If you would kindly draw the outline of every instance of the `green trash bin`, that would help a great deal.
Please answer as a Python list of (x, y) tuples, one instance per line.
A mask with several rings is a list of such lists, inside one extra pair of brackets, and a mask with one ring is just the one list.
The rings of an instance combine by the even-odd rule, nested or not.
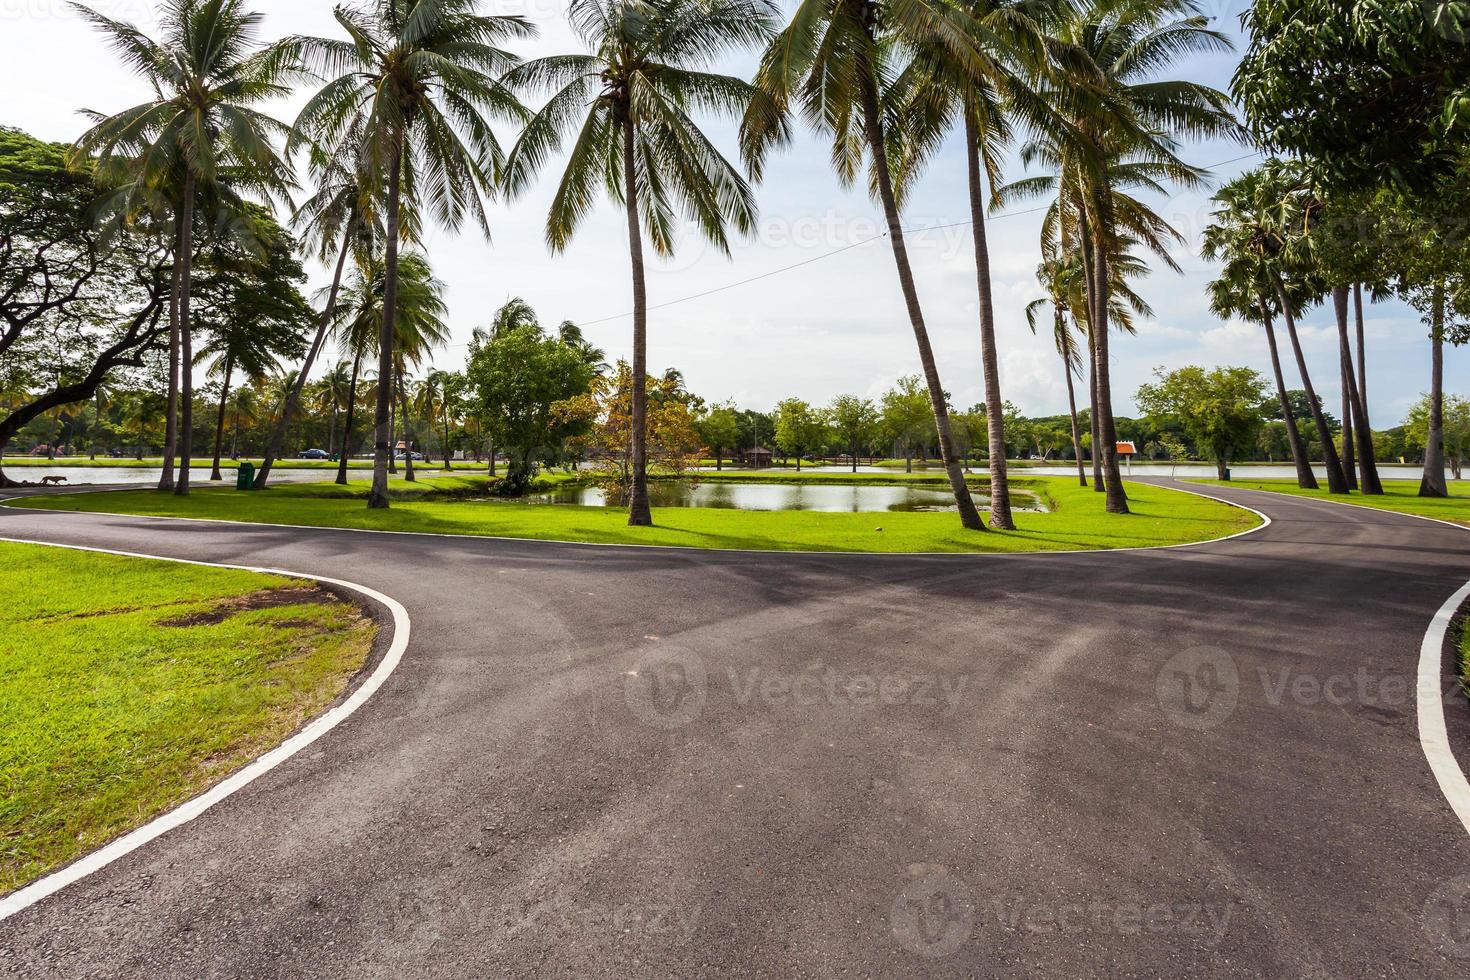
[(248, 491), (253, 489), (253, 485), (255, 470), (253, 463), (246, 461), (242, 461), (239, 465), (237, 471), (237, 478), (236, 489)]

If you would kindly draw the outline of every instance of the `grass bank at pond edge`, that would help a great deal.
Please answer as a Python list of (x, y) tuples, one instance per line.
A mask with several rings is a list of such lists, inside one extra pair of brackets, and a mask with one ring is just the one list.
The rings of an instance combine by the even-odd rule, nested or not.
[[(965, 532), (953, 513), (833, 513), (790, 511), (746, 511), (705, 508), (656, 508), (653, 528), (628, 528), (625, 509), (499, 501), (467, 502), (443, 498), (445, 494), (462, 496), (485, 492), (487, 481), (473, 477), (448, 477), (390, 484), (396, 501), (391, 509), (370, 511), (363, 505), (368, 483), (281, 485), (263, 492), (243, 493), (221, 488), (198, 489), (185, 499), (154, 491), (120, 491), (30, 498), (13, 502), (15, 506), (74, 511), (182, 517), (317, 527), (332, 527), (621, 544), (646, 544), (701, 548), (788, 551), (931, 552), (1011, 552), (1132, 548), (1195, 542), (1237, 533), (1260, 524), (1255, 514), (1226, 504), (1157, 486), (1129, 483), (1131, 515), (1107, 515), (1103, 496), (1065, 477), (1027, 478), (1027, 489), (1044, 493), (1052, 512), (1016, 514), (1016, 532)], [(552, 473), (547, 479), (564, 483), (571, 478)]]
[(1383, 480), (1384, 495), (1366, 496), (1358, 492), (1346, 494), (1332, 494), (1325, 489), (1307, 490), (1299, 488), (1294, 480), (1270, 479), (1255, 480), (1237, 479), (1225, 482), (1215, 480), (1191, 479), (1186, 482), (1204, 485), (1215, 485), (1265, 491), (1353, 504), (1447, 521), (1470, 527), (1470, 481), (1449, 481), (1447, 485), (1450, 496), (1446, 498), (1422, 498), (1417, 495), (1419, 480)]
[(278, 743), (333, 700), (364, 662), (376, 631), (358, 607), (301, 580), (241, 571), (0, 542), (0, 756), (0, 893), (9, 892), (187, 800)]

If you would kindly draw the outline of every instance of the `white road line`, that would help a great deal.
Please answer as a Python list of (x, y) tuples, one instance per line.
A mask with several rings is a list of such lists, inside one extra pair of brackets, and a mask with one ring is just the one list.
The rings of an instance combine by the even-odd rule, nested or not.
[[(1433, 617), (1421, 644), (1416, 677), (1416, 704), (1420, 744), (1442, 793), (1467, 832), (1470, 833), (1470, 784), (1449, 743), (1444, 700), (1443, 649), (1447, 633), (1456, 613), (1470, 597), (1470, 582), (1467, 582), (1445, 601)], [(1379, 513), (1393, 514), (1444, 525), (1463, 532), (1470, 530), (1467, 526), (1436, 518), (1357, 503), (1243, 487), (1233, 489), (1287, 498), (1333, 504)]]
[(203, 793), (70, 864), (0, 899), (0, 920), (4, 920), (69, 885), (101, 869), (178, 826), (186, 824), (309, 746), (358, 710), (387, 680), (399, 663), (409, 641), (410, 617), (400, 602), (382, 593), (352, 582), (287, 570), (191, 560), (100, 548), (0, 537), (0, 541), (179, 563), (248, 571), (306, 579), (342, 587), (376, 600), (391, 612), (393, 623), (392, 643), (373, 672), (341, 703), (321, 715), (285, 741)]

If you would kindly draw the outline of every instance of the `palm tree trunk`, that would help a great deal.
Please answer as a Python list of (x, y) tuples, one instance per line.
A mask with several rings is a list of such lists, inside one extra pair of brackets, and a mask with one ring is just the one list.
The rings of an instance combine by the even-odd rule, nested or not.
[(1102, 468), (1106, 486), (1105, 510), (1110, 513), (1124, 514), (1130, 513), (1118, 463), (1116, 448), (1117, 435), (1111, 404), (1108, 309), (1109, 305), (1109, 267), (1099, 214), (1095, 209), (1093, 215), (1093, 293), (1094, 305), (1093, 322), (1095, 372), (1097, 388), (1098, 435), (1101, 440)]
[[(970, 113), (964, 112), (969, 194), (977, 274), (981, 349), (988, 431), (991, 445), (1004, 446), (1003, 404), (999, 382), (990, 263), (989, 259), (979, 144), (980, 137)], [(1005, 452), (990, 455), (989, 470), (991, 503), (989, 525), (1000, 530), (1014, 530), (1008, 486)]]
[(1357, 469), (1360, 480), (1353, 480), (1354, 458), (1345, 452), (1343, 458), (1344, 468), (1350, 484), (1360, 484), (1363, 495), (1382, 495), (1383, 489), (1377, 469), (1371, 431), (1353, 363), (1348, 330), (1348, 309), (1349, 289), (1344, 287), (1334, 291), (1343, 375), (1345, 404), (1344, 419), (1351, 409), (1353, 441), (1348, 446), (1355, 449)]
[[(302, 391), (324, 343), (334, 310), (356, 223), (356, 213), (349, 219), (343, 234), (343, 243), (314, 339), (300, 371), (287, 396), (281, 415), (272, 433), (260, 468), (253, 483), (254, 489), (263, 489), (266, 485), (274, 460), (279, 457), (293, 415), (300, 401)], [(396, 257), (396, 242), (390, 241), (389, 250)]]
[(1299, 489), (1318, 489), (1318, 484), (1303, 444), (1285, 383), (1277, 342), (1267, 300), (1264, 294), (1258, 294), (1257, 300), (1268, 342), (1275, 382), (1286, 428), (1288, 441), (1297, 474)]
[(1443, 498), (1448, 496), (1445, 473), (1443, 445), (1443, 343), (1445, 312), (1445, 289), (1442, 282), (1437, 282), (1432, 286), (1431, 307), (1431, 380), (1426, 444), (1424, 458), (1424, 470), (1418, 496)]
[(1342, 425), (1340, 454), (1346, 482), (1350, 490), (1358, 490), (1357, 468), (1354, 436), (1357, 426), (1356, 412), (1352, 390), (1354, 386), (1353, 367), (1347, 337), (1348, 305), (1350, 291), (1348, 286), (1334, 286), (1332, 290), (1333, 303), (1340, 341), (1339, 345), (1341, 396), (1341, 419)]
[(229, 391), (233, 364), (231, 355), (227, 354), (225, 358), (221, 393), (218, 406), (213, 453), (213, 462), (210, 481), (222, 481), (221, 462), (226, 405)]
[[(1367, 421), (1367, 390), (1364, 309), (1361, 283), (1353, 283), (1353, 294), (1355, 313), (1358, 383), (1358, 402), (1363, 411), (1363, 418)], [(1369, 431), (1371, 439), (1371, 424), (1369, 424)]]
[[(1073, 365), (1064, 357), (1064, 372), (1067, 388), (1071, 439), (1079, 478), (1079, 485), (1084, 488), (1088, 485), (1083, 461), (1080, 452), (1080, 437), (1073, 380)], [(1059, 311), (1056, 315), (1058, 329), (1063, 328), (1062, 315)]]
[(329, 436), (326, 448), (329, 456), (335, 452), (337, 439), (337, 429), (340, 413), (340, 406), (335, 397), (335, 392), (330, 396), (333, 398), (332, 411), (329, 424)]
[(193, 434), (192, 333), (191, 313), (192, 281), (193, 221), (195, 202), (195, 179), (192, 173), (186, 177), (181, 221), (180, 290), (179, 315), (180, 339), (180, 403), (178, 443), (180, 451), (178, 469), (174, 492), (177, 496), (187, 496), (189, 492)]
[(442, 401), (441, 412), (443, 439), (442, 449), (443, 461), (443, 470), (448, 471), (452, 470), (450, 455), (448, 407), (448, 392), (440, 391)]
[(342, 444), (335, 483), (339, 485), (346, 485), (348, 481), (347, 475), (349, 455), (357, 397), (357, 386), (362, 358), (362, 353), (359, 349), (355, 354), (349, 386), (349, 400), (344, 421)]
[[(859, 81), (866, 133), (899, 279), (929, 392), (940, 456), (956, 501), (962, 527), (972, 530), (984, 529), (954, 449), (945, 395), (939, 376), (912, 273), (887, 158), (885, 140), (879, 110), (873, 65), (865, 65), (858, 68), (862, 76)], [(995, 451), (992, 445), (991, 466), (995, 461)], [(1004, 447), (1002, 443), (999, 454), (1004, 459)]]
[(396, 384), (400, 409), (402, 416), (402, 431), (405, 444), (405, 481), (410, 482), (416, 482), (413, 457), (414, 447), (413, 433), (410, 424), (409, 409), (402, 377), (399, 372), (396, 376)]
[(1090, 457), (1093, 474), (1093, 490), (1105, 494), (1106, 490), (1102, 469), (1101, 438), (1098, 420), (1097, 374), (1096, 367), (1097, 361), (1092, 317), (1095, 304), (1093, 288), (1093, 269), (1091, 239), (1083, 233), (1080, 237), (1083, 271), (1084, 298), (1088, 314), (1088, 372), (1091, 446)]
[(368, 509), (385, 509), (389, 508), (388, 487), (388, 472), (391, 456), (390, 440), (392, 380), (395, 366), (394, 345), (396, 330), (400, 220), (400, 187), (403, 145), (401, 132), (396, 135), (390, 172), (385, 226), (387, 239), (384, 282), (383, 317), (379, 340), (378, 386), (374, 419), (374, 459), (372, 483), (367, 503)]
[(1277, 296), (1287, 328), (1294, 354), (1322, 450), (1330, 493), (1347, 493), (1347, 485), (1333, 438), (1322, 414), (1320, 404), (1311, 381), (1291, 310), (1284, 288), (1278, 276), (1275, 282)]
[(634, 327), (631, 386), (631, 441), (630, 450), (632, 471), (628, 497), (629, 515), (628, 523), (632, 526), (647, 526), (653, 524), (647, 493), (646, 462), (646, 387), (647, 303), (644, 264), (637, 201), (636, 162), (635, 148), (636, 138), (635, 125), (630, 116), (622, 120), (622, 156), (630, 255), (633, 284)]
[(171, 491), (175, 485), (174, 466), (177, 443), (177, 423), (180, 349), (180, 322), (179, 318), (181, 283), (182, 219), (179, 218), (175, 232), (173, 266), (171, 274), (170, 308), (169, 375), (166, 399), (163, 461), (157, 489), (161, 491)]

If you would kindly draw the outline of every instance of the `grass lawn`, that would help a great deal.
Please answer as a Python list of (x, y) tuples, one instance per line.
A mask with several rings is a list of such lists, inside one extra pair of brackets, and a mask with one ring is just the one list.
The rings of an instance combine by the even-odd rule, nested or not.
[(336, 697), (370, 650), (375, 627), (358, 609), (305, 582), (269, 575), (0, 542), (0, 817), (0, 893), (9, 892), (186, 800), (275, 745)]
[(1192, 480), (1188, 482), (1268, 491), (1349, 503), (1433, 518), (1470, 526), (1470, 481), (1448, 481), (1449, 498), (1422, 498), (1417, 496), (1419, 480), (1383, 480), (1384, 494), (1380, 496), (1365, 496), (1355, 491), (1346, 495), (1328, 493), (1327, 489), (1307, 490), (1299, 488), (1294, 480), (1273, 479), (1265, 480), (1236, 479), (1225, 483), (1214, 480)]
[[(6, 468), (41, 467), (46, 468), (94, 467), (157, 468), (162, 466), (162, 457), (149, 457), (139, 460), (130, 456), (121, 458), (103, 457), (91, 459), (86, 456), (72, 456), (49, 460), (44, 457), (6, 456), (0, 466)], [(273, 463), (273, 469), (321, 469), (335, 471), (339, 465), (338, 461), (305, 459), (280, 459)], [(466, 460), (452, 462), (453, 470), (484, 471), (489, 464)], [(202, 469), (207, 476), (212, 467), (212, 458), (192, 458), (191, 471), (196, 474)], [(221, 460), (221, 470), (235, 470), (241, 461), (251, 461), (258, 469), (261, 459), (246, 457), (239, 461), (226, 458)], [(372, 469), (373, 461), (369, 458), (355, 459), (348, 461), (348, 469)], [(442, 461), (436, 459), (431, 461), (416, 461), (416, 467), (441, 471)]]
[(966, 532), (952, 513), (838, 513), (779, 511), (758, 512), (707, 508), (656, 508), (653, 528), (629, 528), (624, 509), (498, 501), (459, 502), (442, 494), (471, 494), (484, 487), (483, 478), (443, 477), (410, 484), (393, 480), (392, 493), (399, 498), (388, 511), (369, 511), (364, 505), (366, 481), (340, 487), (333, 484), (284, 484), (256, 494), (221, 488), (197, 489), (185, 499), (154, 491), (122, 491), (29, 498), (15, 503), (20, 506), (62, 510), (172, 516), (299, 525), (727, 549), (893, 552), (1005, 552), (1118, 548), (1187, 543), (1244, 531), (1260, 522), (1251, 512), (1161, 487), (1129, 483), (1132, 515), (1106, 515), (1102, 494), (1078, 487), (1072, 478), (1027, 478), (1025, 488), (1043, 494), (1052, 509), (1050, 513), (1017, 513), (1015, 532)]

